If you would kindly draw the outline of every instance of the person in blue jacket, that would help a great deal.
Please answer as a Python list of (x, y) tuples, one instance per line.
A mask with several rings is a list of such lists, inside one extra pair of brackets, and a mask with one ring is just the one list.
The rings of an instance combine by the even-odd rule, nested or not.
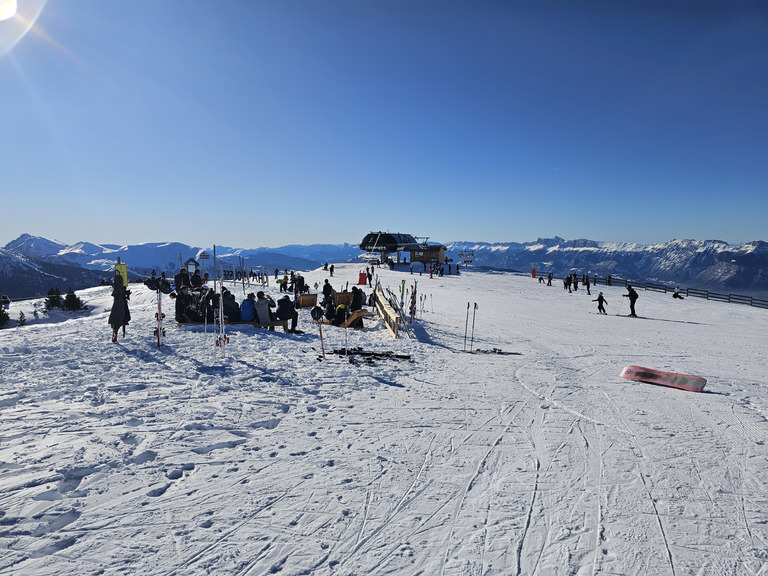
[(241, 318), (242, 321), (252, 322), (256, 320), (255, 299), (256, 297), (254, 293), (249, 293), (246, 299), (242, 302), (240, 306)]

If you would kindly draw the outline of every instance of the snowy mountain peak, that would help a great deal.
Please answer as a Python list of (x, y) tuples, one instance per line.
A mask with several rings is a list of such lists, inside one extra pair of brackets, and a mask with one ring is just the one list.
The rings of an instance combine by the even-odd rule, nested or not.
[(66, 244), (55, 240), (50, 240), (42, 237), (29, 235), (25, 233), (20, 236), (6, 245), (5, 249), (18, 254), (22, 254), (32, 258), (45, 258), (59, 253), (62, 249), (66, 248)]

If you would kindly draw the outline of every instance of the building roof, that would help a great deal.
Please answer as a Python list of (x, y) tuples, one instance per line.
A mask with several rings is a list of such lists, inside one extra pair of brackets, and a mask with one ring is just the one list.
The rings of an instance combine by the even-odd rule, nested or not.
[(371, 232), (365, 236), (363, 240), (360, 244), (360, 249), (366, 251), (396, 252), (401, 251), (426, 250), (430, 248), (430, 244), (418, 242), (414, 236), (408, 234), (377, 232)]

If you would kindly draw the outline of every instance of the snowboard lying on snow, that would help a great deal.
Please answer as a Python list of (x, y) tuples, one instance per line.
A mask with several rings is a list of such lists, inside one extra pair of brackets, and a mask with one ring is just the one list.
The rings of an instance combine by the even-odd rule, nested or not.
[(661, 371), (634, 365), (630, 365), (623, 369), (620, 376), (629, 379), (643, 382), (672, 387), (695, 392), (701, 392), (706, 384), (706, 379), (698, 376), (674, 373)]

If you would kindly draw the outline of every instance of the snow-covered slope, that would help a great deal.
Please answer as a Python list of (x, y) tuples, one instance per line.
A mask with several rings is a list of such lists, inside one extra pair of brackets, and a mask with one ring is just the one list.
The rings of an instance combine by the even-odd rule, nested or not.
[[(548, 287), (520, 274), (472, 272), (432, 279), (381, 269), (379, 279), (393, 289), (418, 281), (416, 339), (392, 339), (379, 321), (368, 321), (364, 332), (324, 327), (323, 340), (302, 309), (299, 336), (230, 326), (230, 344), (217, 349), (210, 329), (169, 326), (166, 346), (158, 350), (153, 337), (155, 294), (132, 284), (131, 323), (116, 345), (109, 342), (110, 289), (97, 287), (79, 294), (90, 308), (86, 314), (54, 318), (0, 332), (0, 573), (11, 576), (88, 574), (197, 575), (308, 574), (489, 575), (536, 574), (708, 575), (764, 573), (768, 567), (768, 478), (768, 399), (763, 358), (768, 335), (768, 310), (640, 292), (638, 320), (614, 315), (628, 310), (619, 287), (603, 287), (610, 315), (597, 315), (594, 295)], [(618, 375), (627, 363), (707, 377), (705, 392), (698, 394), (623, 380)], [(411, 361), (330, 355), (319, 361), (323, 344), (326, 352), (346, 346), (411, 355)], [(333, 286), (356, 282), (359, 266), (337, 263)], [(475, 349), (508, 353), (463, 353), (465, 334)], [(318, 269), (305, 275), (311, 285), (327, 277)]]

